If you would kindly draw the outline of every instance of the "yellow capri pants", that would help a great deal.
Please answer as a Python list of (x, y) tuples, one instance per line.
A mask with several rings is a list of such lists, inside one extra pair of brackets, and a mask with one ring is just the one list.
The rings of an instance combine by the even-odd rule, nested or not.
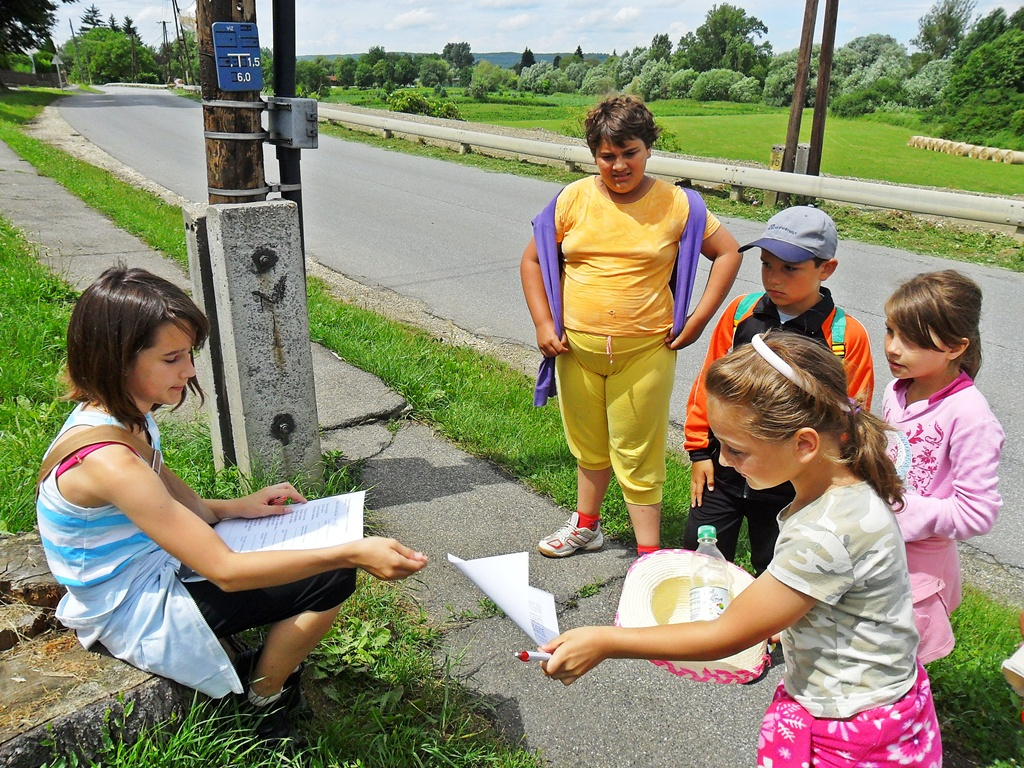
[(645, 505), (661, 503), (666, 474), (666, 447), (670, 399), (674, 381), (676, 352), (665, 345), (665, 335), (638, 337), (607, 337), (567, 330), (570, 350), (556, 357), (558, 401), (568, 446), (582, 469), (590, 470), (613, 469), (627, 503)]

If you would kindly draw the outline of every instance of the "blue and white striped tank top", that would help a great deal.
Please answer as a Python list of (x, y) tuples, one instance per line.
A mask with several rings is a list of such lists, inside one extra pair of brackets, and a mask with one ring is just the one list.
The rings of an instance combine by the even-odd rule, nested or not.
[[(58, 490), (54, 469), (41, 485), (37, 503), (37, 523), (49, 567), (58, 582), (69, 587), (90, 587), (108, 580), (123, 570), (133, 559), (159, 549), (157, 545), (117, 508), (111, 505), (93, 508), (80, 507), (67, 501)], [(122, 425), (110, 415), (94, 411), (85, 411), (80, 404), (65, 421), (57, 440), (70, 428), (77, 426)], [(155, 421), (147, 414), (147, 428), (154, 448), (160, 448), (160, 435)]]

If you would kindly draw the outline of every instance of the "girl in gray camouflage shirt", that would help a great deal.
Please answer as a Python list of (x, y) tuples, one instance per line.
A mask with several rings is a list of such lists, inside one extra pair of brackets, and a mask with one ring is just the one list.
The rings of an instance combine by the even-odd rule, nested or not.
[(888, 456), (885, 424), (848, 398), (843, 363), (818, 342), (789, 333), (770, 333), (716, 361), (707, 372), (708, 419), (722, 446), (721, 463), (733, 466), (754, 489), (791, 481), (796, 491), (794, 501), (779, 514), (780, 533), (769, 569), (733, 599), (719, 619), (641, 628), (587, 627), (568, 631), (541, 648), (554, 656), (541, 664), (546, 674), (569, 684), (608, 657), (707, 661), (732, 655), (767, 637), (780, 635), (786, 659), (786, 672), (762, 723), (757, 764), (760, 768), (846, 766), (896, 762), (930, 768), (942, 766), (941, 741), (928, 678), (916, 658), (918, 644), (905, 551), (900, 530), (890, 505), (902, 503), (902, 487)]

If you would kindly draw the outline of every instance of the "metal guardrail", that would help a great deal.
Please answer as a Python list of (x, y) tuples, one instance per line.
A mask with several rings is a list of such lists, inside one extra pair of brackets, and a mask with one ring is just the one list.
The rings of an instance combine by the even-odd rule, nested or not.
[[(656, 154), (648, 161), (647, 168), (653, 174), (685, 179), (706, 184), (728, 186), (735, 189), (752, 188), (832, 201), (960, 219), (974, 222), (1015, 227), (1017, 236), (1024, 237), (1024, 199), (979, 195), (840, 178), (791, 174), (759, 168), (722, 164)], [(553, 160), (575, 165), (593, 165), (589, 148), (514, 137), (333, 108), (329, 105), (319, 104), (320, 117), (331, 121), (459, 144), (467, 148), (484, 148)]]

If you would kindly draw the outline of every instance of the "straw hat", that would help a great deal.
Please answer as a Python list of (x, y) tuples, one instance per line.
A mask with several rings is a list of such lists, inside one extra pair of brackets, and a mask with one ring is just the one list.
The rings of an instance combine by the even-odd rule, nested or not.
[[(689, 598), (692, 551), (680, 549), (662, 549), (639, 558), (630, 568), (625, 579), (615, 620), (617, 626), (633, 628), (689, 622), (690, 618)], [(652, 662), (676, 675), (700, 682), (741, 683), (749, 682), (759, 677), (769, 660), (766, 650), (766, 640), (731, 656), (716, 661), (671, 661), (657, 660)], [(733, 598), (755, 580), (745, 571), (729, 562), (729, 570), (732, 580), (730, 592)]]

